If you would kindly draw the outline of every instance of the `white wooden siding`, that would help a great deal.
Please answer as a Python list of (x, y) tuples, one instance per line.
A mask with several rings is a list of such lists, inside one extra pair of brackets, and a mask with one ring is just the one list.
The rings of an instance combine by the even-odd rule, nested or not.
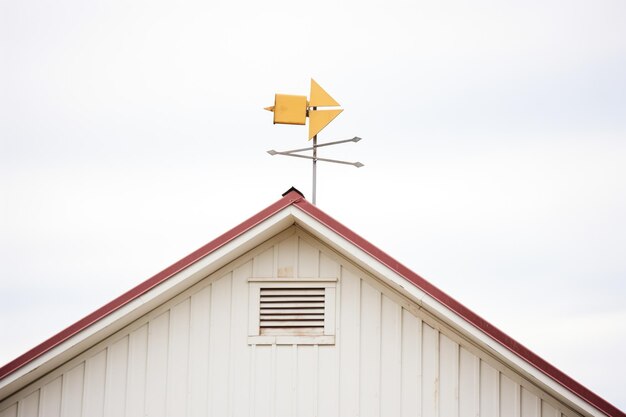
[[(408, 301), (356, 267), (301, 230), (292, 227), (158, 308), (121, 331), (0, 403), (0, 417), (185, 416), (331, 416), (498, 417), (574, 417), (578, 415), (456, 334)], [(316, 276), (337, 277), (336, 314), (337, 336), (335, 345), (249, 345), (247, 341), (248, 317), (248, 278), (253, 277), (311, 278)]]
[(56, 378), (41, 389), (41, 396), (40, 417), (56, 417), (60, 416), (61, 410), (61, 402), (62, 380), (61, 376)]

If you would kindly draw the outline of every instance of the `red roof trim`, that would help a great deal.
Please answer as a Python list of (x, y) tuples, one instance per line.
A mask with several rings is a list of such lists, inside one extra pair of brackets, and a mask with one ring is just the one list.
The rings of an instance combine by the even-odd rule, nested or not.
[(435, 299), (466, 320), (514, 353), (519, 356), (590, 404), (612, 417), (626, 417), (626, 414), (555, 367), (521, 344), (494, 326), (453, 298), (402, 264), (307, 201), (303, 199), (295, 203), (296, 206), (389, 268), (421, 289)]
[(255, 226), (303, 197), (294, 190), (276, 202), (232, 229), (173, 264), (80, 320), (0, 368), (0, 380), (54, 348), (86, 328), (117, 310), (147, 292), (180, 271), (216, 250)]
[(519, 356), (593, 406), (612, 417), (626, 417), (624, 413), (507, 335), (503, 332), (408, 268), (304, 199), (297, 190), (289, 190), (281, 199), (227, 232), (97, 310), (0, 368), (0, 379), (9, 375), (91, 325), (122, 307), (185, 268), (226, 244), (283, 209), (292, 204), (315, 219), (418, 287), (422, 290), (514, 353)]

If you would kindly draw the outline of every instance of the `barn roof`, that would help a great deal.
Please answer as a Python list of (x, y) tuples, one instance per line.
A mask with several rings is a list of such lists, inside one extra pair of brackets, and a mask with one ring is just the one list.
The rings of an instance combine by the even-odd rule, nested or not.
[[(277, 231), (296, 223), (361, 264), (366, 260), (367, 268), (387, 277), (390, 284), (424, 306), (477, 343), (495, 353), (498, 358), (562, 399), (572, 401), (580, 409), (597, 414), (594, 409), (610, 416), (626, 416), (623, 412), (564, 373), (494, 326), (453, 298), (306, 200), (298, 190), (292, 187), (277, 201), (230, 230), (33, 348), (0, 368), (0, 400), (20, 389), (60, 364), (58, 357), (69, 357), (102, 339), (146, 311), (151, 302), (161, 302), (167, 294), (180, 288), (181, 282), (199, 274), (202, 268), (196, 266), (201, 263), (210, 263), (213, 270), (238, 256)], [(153, 291), (171, 281), (176, 281), (156, 296)]]

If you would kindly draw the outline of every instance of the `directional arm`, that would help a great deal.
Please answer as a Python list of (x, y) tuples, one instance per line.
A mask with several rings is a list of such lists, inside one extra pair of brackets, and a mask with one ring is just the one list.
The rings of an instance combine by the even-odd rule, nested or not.
[(362, 138), (354, 136), (354, 138), (336, 141), (320, 144), (316, 144), (312, 147), (302, 148), (285, 151), (268, 150), (267, 153), (273, 156), (276, 155), (280, 155), (296, 157), (306, 159), (310, 159), (316, 161), (320, 161), (350, 165), (354, 166), (358, 168), (365, 166), (359, 162), (353, 162), (330, 159), (325, 158), (321, 158), (314, 156), (301, 155), (297, 152), (303, 152), (316, 149), (322, 147), (341, 144), (351, 142), (358, 143)]
[(275, 150), (266, 151), (272, 156), (277, 155), (281, 155), (314, 160), (328, 162), (341, 164), (350, 165), (354, 166), (359, 168), (365, 165), (358, 162), (351, 162), (331, 159), (323, 158), (315, 158), (311, 156), (306, 155), (294, 154), (290, 152), (280, 152)]
[[(350, 139), (335, 141), (317, 145), (315, 146), (317, 148), (334, 145), (344, 143), (353, 142), (357, 143), (363, 138), (357, 137), (353, 137), (355, 138)], [(306, 151), (311, 150), (315, 147), (307, 147), (308, 148), (303, 148), (285, 151), (280, 152), (283, 154), (287, 154)], [(273, 155), (277, 153), (276, 151), (272, 150), (267, 152), (271, 155)]]

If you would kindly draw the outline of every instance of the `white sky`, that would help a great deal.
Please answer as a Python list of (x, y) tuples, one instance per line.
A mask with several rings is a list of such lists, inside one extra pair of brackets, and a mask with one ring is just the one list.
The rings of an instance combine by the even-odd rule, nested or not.
[(310, 163), (299, 159), (266, 155), (265, 150), (306, 147), (306, 127), (274, 126), (264, 107), (273, 103), (273, 93), (306, 94), (312, 76), (346, 109), (320, 136), (321, 142), (360, 136), (361, 143), (320, 150), (320, 156), (363, 161), (365, 168), (319, 164), (318, 206), (447, 292), (619, 408), (626, 409), (626, 121), (626, 5), (625, 1), (427, 1), (419, 0), (294, 2), (290, 1), (10, 1), (0, 2), (0, 363), (7, 362), (272, 203), (293, 184), (311, 198)]

